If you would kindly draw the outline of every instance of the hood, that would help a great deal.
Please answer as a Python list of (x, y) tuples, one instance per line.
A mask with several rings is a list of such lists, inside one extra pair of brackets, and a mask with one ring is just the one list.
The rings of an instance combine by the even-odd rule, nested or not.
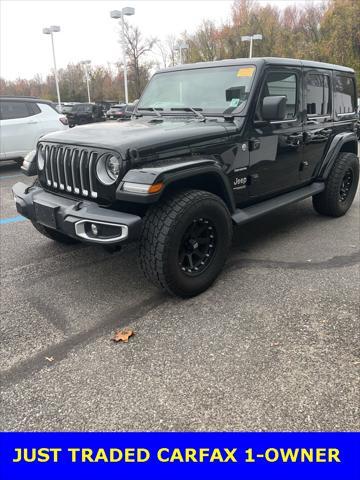
[(51, 142), (108, 149), (117, 151), (124, 157), (129, 149), (135, 149), (141, 157), (157, 153), (173, 151), (177, 155), (188, 154), (192, 147), (199, 147), (219, 143), (223, 143), (228, 136), (232, 124), (227, 124), (223, 122), (208, 120), (204, 122), (194, 118), (184, 119), (164, 117), (160, 119), (149, 116), (123, 123), (99, 123), (80, 126), (64, 131), (48, 134), (40, 139)]

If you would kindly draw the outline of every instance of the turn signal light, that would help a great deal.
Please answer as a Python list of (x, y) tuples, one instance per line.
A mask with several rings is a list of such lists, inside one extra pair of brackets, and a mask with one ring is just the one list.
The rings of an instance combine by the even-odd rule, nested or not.
[(162, 189), (164, 185), (163, 182), (158, 182), (160, 183), (156, 183), (150, 186), (149, 190), (148, 188), (148, 193), (152, 194), (153, 193), (158, 193)]
[(130, 182), (124, 182), (122, 189), (123, 191), (131, 193), (143, 194), (147, 195), (148, 194), (154, 194), (160, 192), (164, 186), (164, 182), (159, 182), (151, 185), (147, 184), (141, 184)]

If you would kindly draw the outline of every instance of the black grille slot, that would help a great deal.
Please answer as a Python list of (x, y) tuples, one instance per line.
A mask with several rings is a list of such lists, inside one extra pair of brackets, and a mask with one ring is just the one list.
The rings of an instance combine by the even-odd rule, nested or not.
[(91, 149), (53, 144), (42, 142), (39, 146), (44, 159), (44, 166), (43, 175), (44, 181), (48, 187), (55, 190), (59, 190), (84, 197), (97, 198), (98, 194), (96, 187), (97, 183), (96, 178), (96, 164), (97, 160), (104, 152)]

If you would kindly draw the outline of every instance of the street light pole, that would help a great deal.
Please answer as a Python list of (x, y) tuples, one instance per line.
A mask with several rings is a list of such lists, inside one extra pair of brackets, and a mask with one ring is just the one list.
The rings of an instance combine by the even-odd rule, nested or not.
[(185, 43), (181, 43), (177, 49), (175, 49), (179, 51), (180, 63), (181, 65), (183, 62), (183, 56), (182, 51), (188, 49), (188, 45)]
[(124, 16), (129, 16), (135, 14), (135, 9), (131, 7), (124, 7), (121, 11), (117, 10), (111, 11), (110, 14), (111, 18), (120, 19), (121, 29), (121, 35), (123, 59), (124, 71), (124, 85), (125, 99), (125, 103), (128, 103), (128, 95), (127, 72), (126, 50), (125, 33), (125, 23)]
[(241, 41), (249, 41), (250, 43), (249, 59), (250, 58), (252, 58), (253, 52), (253, 40), (262, 40), (263, 38), (261, 34), (254, 34), (256, 35), (246, 36), (241, 36)]
[(88, 101), (90, 103), (91, 103), (90, 92), (89, 78), (87, 66), (90, 65), (91, 61), (89, 60), (79, 62), (83, 65), (84, 65), (86, 81), (87, 85)]
[(121, 18), (121, 22), (122, 42), (123, 59), (124, 71), (124, 81), (125, 99), (125, 103), (128, 104), (128, 94), (127, 73), (127, 64), (126, 55), (125, 34), (125, 27), (124, 16), (122, 13)]
[(51, 38), (52, 47), (53, 59), (54, 66), (55, 80), (57, 93), (58, 103), (58, 108), (60, 109), (61, 102), (58, 78), (57, 70), (56, 61), (55, 51), (53, 33), (55, 32), (59, 32), (61, 27), (57, 26), (51, 26), (48, 28), (44, 28), (43, 31), (44, 34), (50, 34)]

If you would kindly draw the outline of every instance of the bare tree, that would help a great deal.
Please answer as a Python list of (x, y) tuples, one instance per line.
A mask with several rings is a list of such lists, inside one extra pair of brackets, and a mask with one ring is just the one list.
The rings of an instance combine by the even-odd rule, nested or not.
[(149, 64), (146, 64), (143, 60), (144, 55), (152, 50), (157, 41), (155, 38), (143, 38), (139, 27), (130, 25), (126, 23), (125, 26), (125, 31), (126, 49), (129, 62), (129, 75), (130, 79), (133, 83), (132, 91), (135, 98), (139, 97), (148, 79)]

